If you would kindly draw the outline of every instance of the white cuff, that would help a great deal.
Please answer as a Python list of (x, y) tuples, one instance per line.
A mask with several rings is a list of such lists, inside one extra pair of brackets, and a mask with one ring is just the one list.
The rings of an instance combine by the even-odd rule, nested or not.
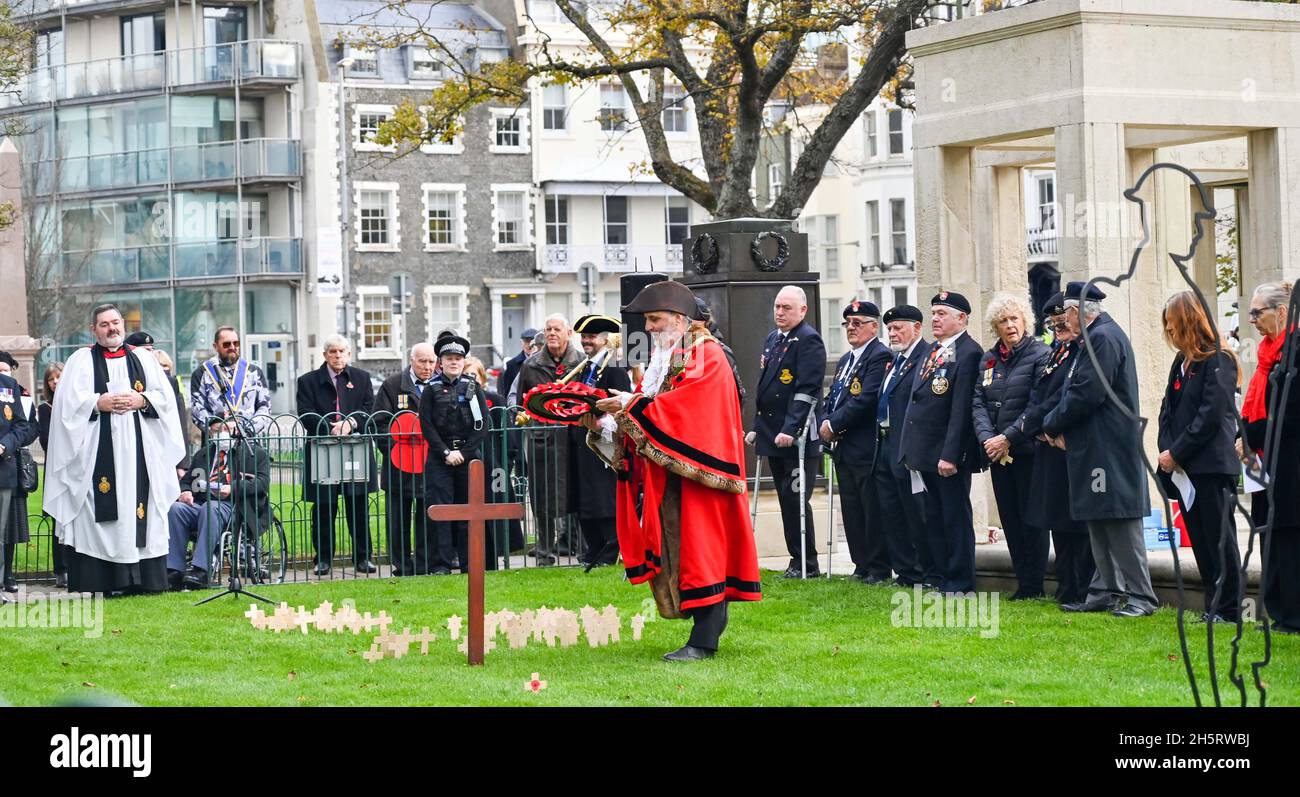
[(612, 416), (607, 414), (600, 416), (599, 421), (601, 429), (601, 437), (605, 442), (612, 443), (614, 433), (618, 427)]
[(615, 396), (621, 403), (623, 408), (625, 409), (635, 395), (634, 393), (628, 392), (624, 392)]

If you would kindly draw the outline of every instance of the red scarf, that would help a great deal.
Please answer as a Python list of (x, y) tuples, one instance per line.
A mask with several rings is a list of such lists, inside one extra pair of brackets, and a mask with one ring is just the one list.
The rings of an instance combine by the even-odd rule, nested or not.
[(1248, 387), (1242, 406), (1242, 418), (1248, 422), (1264, 419), (1267, 415), (1267, 406), (1265, 396), (1267, 383), (1272, 369), (1279, 359), (1286, 338), (1280, 334), (1272, 338), (1263, 337), (1257, 347), (1257, 365)]

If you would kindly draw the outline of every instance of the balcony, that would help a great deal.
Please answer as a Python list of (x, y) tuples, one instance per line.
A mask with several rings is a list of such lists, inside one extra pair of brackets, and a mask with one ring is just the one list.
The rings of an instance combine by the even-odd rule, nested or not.
[(302, 177), (300, 142), (294, 139), (267, 139), (263, 138), (75, 157), (41, 161), (32, 164), (28, 177), (28, 191), (34, 195), (106, 191), (184, 183), (223, 183), (296, 180)]
[(595, 266), (599, 272), (618, 273), (655, 269), (673, 271), (682, 271), (682, 249), (680, 245), (663, 244), (562, 244), (560, 245), (544, 245), (542, 255), (542, 272), (547, 273), (577, 273), (582, 265), (589, 263)]
[(1028, 261), (1036, 262), (1056, 259), (1059, 253), (1059, 238), (1058, 231), (1053, 227), (1047, 228), (1028, 228), (1026, 237)]
[(238, 83), (248, 89), (263, 83), (275, 86), (296, 82), (301, 76), (301, 45), (296, 42), (269, 40), (252, 40), (242, 42), (106, 58), (38, 69), (26, 75), (0, 96), (0, 110), (44, 103), (162, 90), (209, 90)]
[(151, 245), (118, 249), (63, 253), (61, 266), (63, 279), (69, 284), (116, 285), (177, 280), (243, 276), (247, 277), (270, 276), (297, 277), (302, 276), (301, 238), (252, 238)]

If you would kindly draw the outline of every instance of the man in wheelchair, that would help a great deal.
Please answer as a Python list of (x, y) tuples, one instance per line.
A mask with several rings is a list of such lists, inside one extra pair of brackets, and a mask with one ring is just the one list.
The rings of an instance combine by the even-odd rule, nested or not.
[[(208, 444), (194, 455), (193, 469), (180, 480), (181, 493), (170, 509), (168, 517), (170, 540), (167, 562), (169, 585), (172, 590), (204, 588), (209, 580), (208, 569), (212, 554), (224, 531), (243, 525), (246, 539), (251, 539), (271, 524), (270, 487), (270, 459), (265, 449), (252, 439), (236, 440), (225, 433), (214, 433)], [(187, 544), (192, 540), (195, 545), (188, 570), (185, 564)]]

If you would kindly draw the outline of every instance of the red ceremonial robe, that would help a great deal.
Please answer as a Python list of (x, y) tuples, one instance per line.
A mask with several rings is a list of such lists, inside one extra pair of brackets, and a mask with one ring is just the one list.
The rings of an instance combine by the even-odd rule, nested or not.
[[(747, 497), (742, 423), (733, 372), (718, 342), (706, 333), (691, 331), (684, 364), (671, 369), (661, 389), (653, 398), (637, 392), (625, 409), (613, 415), (622, 434), (617, 459), (609, 463), (620, 472), (617, 495), (617, 535), (628, 578), (634, 584), (656, 579), (652, 585), (661, 615), (680, 618), (680, 612), (729, 600), (760, 601), (760, 577)], [(663, 584), (665, 571), (679, 575), (675, 584)], [(588, 441), (599, 454), (597, 434)], [(637, 514), (637, 495), (642, 497), (642, 515)], [(665, 599), (666, 592), (674, 592), (680, 601)]]

